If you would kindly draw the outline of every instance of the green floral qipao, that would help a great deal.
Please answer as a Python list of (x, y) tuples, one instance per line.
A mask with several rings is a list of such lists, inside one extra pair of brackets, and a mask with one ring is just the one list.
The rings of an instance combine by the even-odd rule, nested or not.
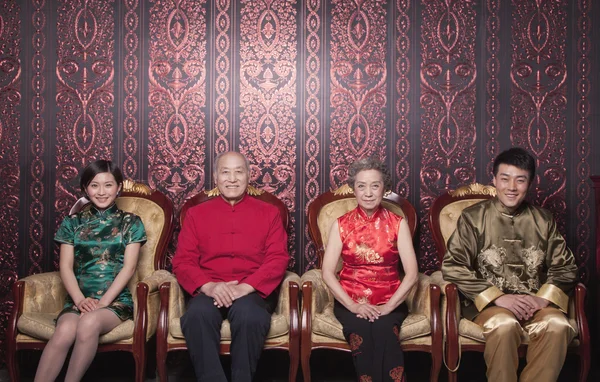
[[(80, 289), (84, 296), (99, 299), (103, 296), (123, 267), (125, 248), (130, 243), (146, 243), (146, 234), (142, 221), (137, 215), (120, 210), (114, 204), (102, 211), (93, 206), (76, 214), (66, 217), (59, 228), (54, 238), (57, 243), (74, 245), (74, 272)], [(133, 315), (133, 300), (129, 290), (126, 286), (123, 290), (107, 308), (112, 311), (122, 320), (130, 319)], [(70, 312), (80, 314), (69, 295), (64, 307), (58, 317), (65, 313)]]

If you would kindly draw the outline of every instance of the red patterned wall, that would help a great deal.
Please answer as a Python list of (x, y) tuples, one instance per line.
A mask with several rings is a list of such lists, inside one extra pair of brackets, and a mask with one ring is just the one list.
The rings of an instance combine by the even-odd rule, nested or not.
[[(5, 329), (12, 304), (10, 289), (18, 275), (18, 264), (21, 259), (29, 257), (30, 253), (29, 248), (20, 249), (19, 244), (19, 225), (26, 219), (20, 214), (21, 208), (20, 191), (22, 174), (19, 167), (19, 152), (21, 128), (19, 121), (22, 98), (23, 74), (20, 58), (22, 47), (21, 23), (22, 11), (17, 2), (8, 2), (0, 10), (0, 167), (0, 181), (2, 185), (0, 189), (0, 218), (1, 223), (0, 234), (2, 244), (0, 248), (0, 328)], [(32, 251), (35, 260), (44, 255), (43, 249), (34, 247)], [(0, 358), (4, 359), (5, 347), (3, 341), (0, 347)], [(32, 231), (31, 234), (36, 240), (41, 232)], [(4, 329), (0, 334), (0, 339), (4, 338)]]
[(122, 0), (26, 0), (1, 0), (0, 5), (0, 139), (1, 203), (0, 326), (4, 325), (12, 302), (9, 290), (16, 277), (56, 269), (57, 252), (52, 240), (56, 227), (79, 194), (77, 182), (78, 169), (94, 158), (113, 158), (128, 177), (144, 181), (166, 193), (178, 206), (201, 189), (212, 188), (212, 165), (216, 153), (234, 149), (246, 153), (252, 165), (251, 182), (282, 197), (291, 212), (290, 266), (300, 273), (316, 265), (316, 248), (307, 236), (306, 208), (317, 195), (344, 182), (349, 162), (370, 154), (384, 159), (392, 170), (394, 190), (411, 201), (418, 211), (420, 222), (416, 244), (423, 272), (438, 268), (426, 222), (429, 205), (440, 192), (473, 181), (489, 183), (492, 160), (499, 151), (518, 144), (533, 152), (540, 167), (532, 199), (553, 211), (581, 266), (582, 281), (591, 280), (588, 265), (593, 248), (589, 175), (600, 173), (600, 158), (590, 150), (600, 143), (600, 136), (593, 133), (599, 66), (592, 44), (600, 32), (592, 28), (593, 0), (462, 1), (456, 0)]

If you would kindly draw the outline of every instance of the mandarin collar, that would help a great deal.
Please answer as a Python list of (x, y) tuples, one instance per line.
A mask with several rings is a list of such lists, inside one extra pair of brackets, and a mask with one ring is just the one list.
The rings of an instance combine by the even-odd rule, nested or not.
[(242, 198), (232, 205), (231, 205), (229, 201), (224, 198), (222, 194), (219, 194), (219, 199), (232, 208), (237, 206), (243, 203), (248, 199), (247, 189), (242, 196)]
[(521, 203), (515, 211), (511, 213), (508, 208), (504, 205), (502, 203), (497, 196), (493, 199), (493, 204), (497, 211), (501, 213), (503, 216), (507, 216), (508, 217), (513, 218), (521, 214), (526, 207), (527, 203), (526, 199)]
[(359, 215), (364, 219), (369, 221), (375, 219), (380, 213), (382, 209), (381, 203), (370, 217), (368, 216), (366, 212), (359, 206), (357, 206), (358, 212)]
[(110, 206), (103, 210), (98, 209), (92, 202), (92, 204), (90, 208), (90, 212), (95, 216), (101, 217), (105, 217), (110, 214), (114, 213), (119, 209), (114, 201)]

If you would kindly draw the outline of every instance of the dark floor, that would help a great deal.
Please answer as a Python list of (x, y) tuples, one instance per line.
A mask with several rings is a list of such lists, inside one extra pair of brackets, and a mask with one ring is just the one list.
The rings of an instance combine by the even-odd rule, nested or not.
[[(314, 350), (311, 358), (312, 382), (351, 382), (355, 381), (354, 371), (349, 353), (326, 350)], [(130, 353), (99, 353), (83, 381), (90, 382), (110, 381), (121, 382), (134, 380), (134, 364)], [(266, 382), (280, 382), (287, 381), (287, 377), (289, 361), (287, 353), (280, 351), (269, 351), (264, 353), (260, 361), (255, 381)], [(463, 356), (458, 378), (459, 382), (482, 382), (486, 381), (482, 355), (478, 353), (467, 353)], [(413, 352), (404, 354), (407, 373), (407, 380), (411, 382), (422, 382), (429, 381), (430, 360), (427, 354)], [(169, 382), (194, 382), (193, 370), (186, 352), (181, 352), (170, 355)], [(39, 357), (39, 352), (21, 352), (20, 360), (21, 382), (32, 382), (35, 370)], [(578, 358), (574, 356), (568, 356), (560, 377), (559, 382), (571, 382), (577, 380), (578, 366)], [(600, 381), (600, 373), (594, 369), (590, 374), (588, 381)], [(0, 382), (10, 381), (5, 370), (0, 370)], [(149, 371), (147, 377), (148, 382), (158, 381), (155, 375)], [(446, 371), (443, 366), (439, 381), (446, 381)], [(228, 357), (223, 357), (223, 363), (226, 367), (229, 362)], [(148, 364), (148, 370), (154, 370), (154, 365)], [(302, 380), (301, 370), (298, 376), (298, 381)], [(62, 381), (63, 375), (57, 380)]]

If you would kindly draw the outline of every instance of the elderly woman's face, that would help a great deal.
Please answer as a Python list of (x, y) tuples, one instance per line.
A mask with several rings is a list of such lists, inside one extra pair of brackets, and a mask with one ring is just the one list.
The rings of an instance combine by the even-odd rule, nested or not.
[(384, 192), (383, 174), (377, 170), (370, 169), (372, 170), (363, 170), (356, 174), (354, 185), (354, 191), (358, 204), (365, 213), (370, 216), (375, 212), (381, 203)]

